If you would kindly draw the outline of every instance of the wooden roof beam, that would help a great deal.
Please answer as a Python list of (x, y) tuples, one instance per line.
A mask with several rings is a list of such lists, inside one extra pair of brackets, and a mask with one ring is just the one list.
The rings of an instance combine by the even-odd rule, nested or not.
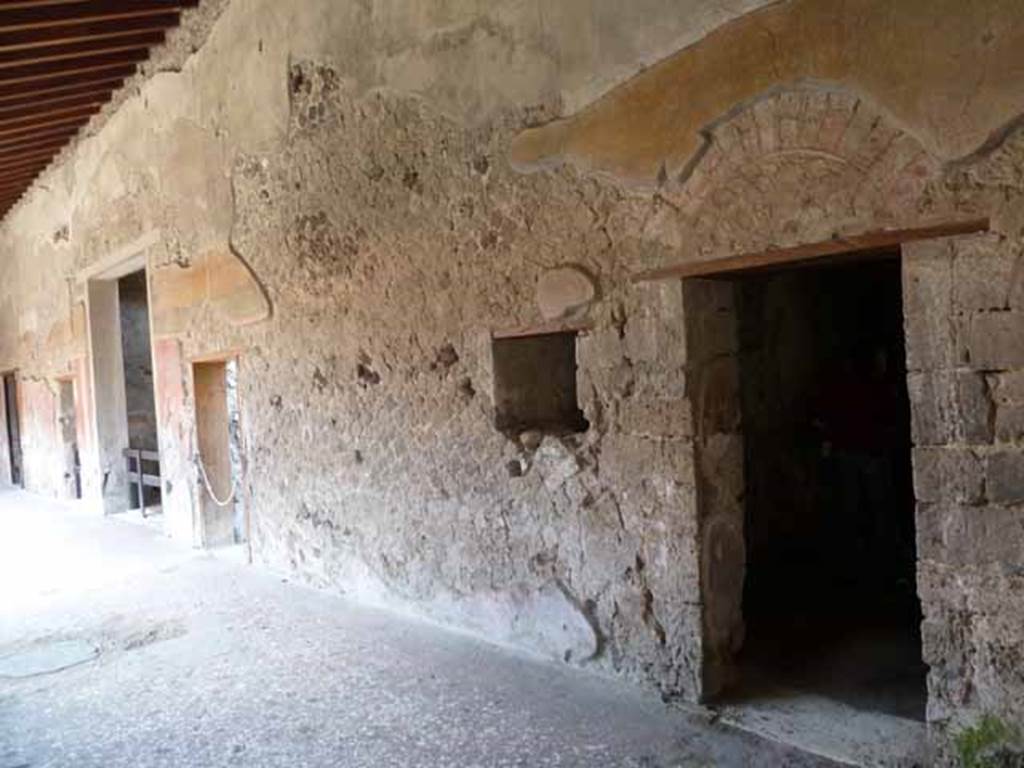
[(62, 125), (44, 129), (26, 136), (17, 136), (6, 139), (0, 139), (0, 152), (6, 152), (29, 147), (54, 140), (61, 137), (66, 141), (76, 134), (80, 126), (74, 125)]
[(0, 103), (0, 120), (5, 119), (43, 113), (58, 109), (75, 107), (98, 102), (106, 103), (114, 91), (114, 87), (105, 87), (56, 97), (31, 100), (27, 102), (13, 105)]
[(101, 72), (129, 64), (136, 64), (148, 58), (149, 50), (145, 46), (130, 50), (106, 54), (88, 55), (57, 61), (13, 66), (0, 70), (0, 87), (26, 84), (63, 78), (70, 75)]
[(0, 175), (0, 189), (4, 189), (26, 178), (33, 178), (39, 172), (37, 168), (33, 173), (32, 168), (27, 167), (22, 169), (13, 169), (8, 173)]
[(75, 106), (54, 109), (34, 114), (12, 117), (0, 114), (0, 136), (3, 130), (9, 128), (17, 128), (44, 127), (52, 125), (54, 121), (65, 118), (80, 117), (88, 117), (95, 113), (103, 106), (103, 101), (93, 100), (88, 103)]
[(61, 147), (55, 147), (51, 146), (20, 153), (0, 156), (0, 168), (8, 168), (16, 165), (47, 158), (52, 159), (59, 153)]
[(20, 171), (7, 176), (0, 177), (0, 194), (27, 189), (43, 169), (39, 168), (32, 170)]
[(31, 187), (38, 173), (32, 175), (32, 176), (19, 181), (16, 186), (13, 186), (8, 189), (0, 189), (0, 193), (5, 195), (9, 193), (17, 197), (14, 199), (19, 199), (25, 195)]
[(55, 158), (64, 145), (54, 145), (43, 147), (29, 151), (23, 151), (6, 155), (0, 154), (0, 168), (6, 168), (25, 161), (44, 158)]
[(84, 126), (88, 121), (93, 113), (83, 115), (79, 114), (63, 117), (49, 118), (45, 121), (37, 124), (25, 125), (9, 128), (0, 128), (0, 139), (18, 136), (32, 136), (38, 128), (45, 128), (65, 126)]
[(116, 53), (141, 48), (148, 48), (164, 43), (165, 35), (163, 29), (111, 39), (90, 40), (56, 45), (43, 46), (27, 50), (0, 50), (0, 68), (8, 68), (16, 66), (77, 58), (82, 56), (106, 53)]
[(64, 74), (56, 76), (49, 81), (38, 81), (27, 83), (14, 83), (6, 86), (0, 85), (0, 105), (11, 103), (31, 103), (38, 97), (74, 93), (84, 88), (91, 88), (99, 84), (116, 84), (115, 88), (120, 86), (124, 80), (135, 74), (137, 64), (129, 63), (76, 74)]
[(33, 157), (42, 157), (45, 153), (52, 157), (56, 157), (63, 149), (67, 144), (69, 139), (66, 137), (61, 137), (55, 140), (40, 143), (26, 147), (9, 150), (0, 151), (0, 165), (5, 164), (18, 159)]
[(60, 26), (4, 31), (0, 30), (0, 51), (27, 49), (54, 44), (70, 44), (85, 40), (114, 39), (144, 32), (169, 30), (177, 26), (180, 19), (180, 12), (175, 10), (144, 16), (126, 19), (75, 22)]
[(148, 59), (152, 48), (164, 42), (167, 31), (178, 26), (183, 9), (198, 6), (198, 0), (0, 0), (0, 216), (4, 216), (29, 194), (38, 176), (48, 170), (87, 124), (137, 70), (139, 63)]
[(150, 16), (196, 6), (199, 0), (126, 0), (74, 0), (69, 2), (47, 4), (19, 2), (0, 6), (0, 31), (10, 31), (64, 26), (89, 21), (112, 21)]
[(0, 181), (10, 177), (33, 171), (37, 174), (51, 164), (54, 159), (53, 154), (45, 157), (26, 160), (20, 163), (7, 166), (0, 165)]

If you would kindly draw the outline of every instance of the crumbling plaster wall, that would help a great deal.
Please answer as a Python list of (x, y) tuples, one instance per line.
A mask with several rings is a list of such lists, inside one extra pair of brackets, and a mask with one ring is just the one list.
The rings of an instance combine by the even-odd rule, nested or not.
[[(595, 179), (567, 167), (523, 177), (510, 168), (506, 153), (521, 130), (563, 115), (638, 67), (691, 40), (728, 15), (721, 3), (513, 3), (483, 10), (475, 3), (235, 2), (228, 3), (200, 48), (175, 71), (154, 75), (38, 183), (0, 230), (6, 281), (0, 291), (0, 364), (40, 378), (69, 370), (84, 352), (79, 274), (117, 252), (145, 250), (151, 271), (158, 411), (168, 530), (188, 540), (197, 533), (190, 358), (220, 351), (238, 352), (247, 496), (256, 559), (336, 589), (425, 613), (498, 639), (610, 670), (695, 698), (702, 693), (704, 659), (724, 658), (740, 633), (739, 616), (707, 610), (718, 589), (735, 593), (737, 580), (720, 577), (737, 550), (715, 537), (736, 527), (701, 512), (700, 495), (738, 475), (720, 455), (694, 449), (692, 422), (712, 413), (689, 401), (684, 295), (678, 284), (630, 285), (629, 276), (641, 267), (829, 238), (832, 234), (984, 213), (993, 216), (993, 234), (964, 240), (964, 248), (1009, 265), (997, 278), (1019, 286), (1024, 143), (1019, 133), (955, 168), (857, 90), (861, 81), (829, 86), (779, 82), (717, 115), (704, 150), (682, 176), (651, 174), (657, 189), (638, 194), (617, 178)], [(581, 264), (600, 284), (578, 347), (580, 400), (591, 429), (579, 437), (509, 440), (492, 426), (490, 332), (538, 323), (535, 286), (548, 270), (566, 264)], [(935, 589), (925, 562), (921, 579), (930, 618), (956, 604), (964, 630), (947, 641), (929, 634), (936, 720), (950, 709), (1013, 711), (1015, 642), (983, 616), (978, 583), (951, 578)], [(1020, 606), (1020, 548), (987, 556), (1000, 605)], [(594, 151), (638, 152), (643, 165), (658, 145), (633, 123), (627, 141), (612, 119)], [(1011, 422), (1018, 406), (1011, 379), (994, 372), (994, 390)], [(1000, 33), (1020, 19), (1015, 7), (983, 2)], [(938, 46), (969, 58), (983, 40), (952, 36)], [(1017, 312), (1005, 309), (1002, 343), (1013, 349), (1021, 336)], [(643, 75), (605, 97), (627, 106)], [(951, 306), (927, 304), (928, 317), (942, 325)], [(1011, 502), (1003, 503), (1008, 531), (1020, 524)], [(907, 323), (910, 346), (933, 343)], [(946, 678), (968, 686), (961, 701), (952, 696)], [(1019, 457), (1015, 435), (1001, 452)], [(30, 487), (43, 491), (48, 481), (29, 475)], [(1004, 126), (1002, 103), (992, 125)], [(695, 431), (713, 435), (717, 421)]]
[[(63, 344), (43, 343), (84, 307), (83, 276), (144, 251), (151, 271), (158, 407), (168, 530), (188, 540), (197, 531), (190, 358), (221, 350), (241, 350), (240, 391), (256, 558), (360, 595), (412, 607), (491, 635), (580, 662), (589, 658), (673, 690), (695, 690), (696, 585), (686, 509), (691, 497), (678, 291), (624, 292), (627, 258), (640, 249), (637, 220), (646, 206), (613, 188), (564, 174), (522, 182), (503, 157), (515, 131), (585, 102), (623, 76), (695, 39), (749, 4), (649, 1), (626, 8), (617, 3), (514, 3), (483, 10), (475, 3), (229, 3), (193, 56), (139, 84), (36, 186), (5, 224), (0, 240), (20, 274), (1, 300), (18, 331), (0, 355), (34, 377), (67, 372), (88, 339), (78, 331)], [(547, 266), (582, 263), (608, 288), (590, 319), (598, 329), (580, 340), (583, 404), (595, 427), (577, 442), (512, 443), (492, 427), (489, 331), (537, 322), (534, 285)], [(32, 477), (30, 487), (44, 491), (47, 481)], [(50, 452), (33, 447), (42, 466)], [(648, 392), (668, 399), (643, 403)]]

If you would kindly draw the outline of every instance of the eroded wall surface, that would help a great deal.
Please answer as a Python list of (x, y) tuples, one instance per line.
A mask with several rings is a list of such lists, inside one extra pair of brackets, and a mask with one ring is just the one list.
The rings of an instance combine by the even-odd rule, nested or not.
[[(1024, 216), (1024, 136), (1006, 120), (1024, 107), (1002, 75), (972, 104), (969, 67), (945, 72), (949, 104), (918, 104), (916, 90), (889, 88), (882, 107), (867, 76), (793, 82), (808, 59), (768, 45), (755, 80), (743, 80), (695, 124), (664, 68), (697, 56), (715, 79), (747, 78), (729, 66), (736, 47), (706, 57), (715, 35), (615, 89), (582, 122), (558, 122), (555, 155), (583, 160), (563, 166), (538, 149), (531, 162), (547, 171), (521, 176), (507, 158), (523, 130), (559, 118), (748, 6), (731, 3), (514, 3), (483, 11), (475, 3), (232, 2), (194, 38), (175, 66), (147, 80), (29, 194), (0, 229), (0, 365), (43, 380), (73, 372), (87, 350), (82, 273), (145, 252), (151, 276), (156, 396), (167, 530), (196, 542), (199, 500), (191, 359), (237, 353), (246, 506), (256, 560), (331, 588), (414, 611), (565, 660), (600, 667), (695, 699), (703, 693), (705, 661), (727, 658), (737, 629), (734, 526), (701, 517), (699, 489), (736, 481), (728, 460), (692, 437), (719, 433), (721, 413), (690, 406), (691, 381), (707, 382), (707, 358), (688, 362), (686, 306), (680, 284), (632, 285), (638, 269), (899, 226), (989, 214), (993, 232), (956, 242), (960, 261), (989, 270), (955, 269), (956, 258), (915, 256), (907, 270), (953, 270), (921, 303), (908, 298), (908, 355), (927, 355), (963, 315), (972, 356), (943, 359), (914, 371), (980, 370), (997, 430), (915, 456), (924, 488), (930, 455), (983, 478), (955, 512), (992, 536), (966, 535), (977, 560), (967, 576), (922, 545), (921, 590), (931, 628), (925, 635), (935, 722), (986, 710), (1019, 714), (1021, 639), (1007, 623), (1022, 615), (1021, 551), (1006, 543), (1022, 533), (1015, 488), (1021, 401), (1014, 393), (1022, 333), (1020, 249)], [(587, 328), (577, 340), (578, 393), (589, 428), (583, 435), (508, 437), (494, 427), (490, 333), (551, 322), (536, 289), (567, 264), (581, 267), (596, 280), (595, 295), (571, 311)], [(964, 3), (991, 20), (991, 30), (927, 38), (951, 58), (1017, 62), (1022, 18), (1016, 3)], [(806, 14), (805, 2), (770, 8), (796, 49), (837, 27), (834, 14)], [(663, 119), (622, 122), (619, 109), (660, 103), (660, 93), (683, 126), (702, 125), (703, 140), (680, 130), (675, 145)], [(983, 273), (1000, 289), (998, 305), (965, 310), (951, 298)], [(29, 487), (50, 490), (48, 441), (35, 436), (26, 443)], [(865, 17), (874, 32), (908, 40), (906, 8), (922, 4)], [(734, 20), (726, 34), (754, 35), (763, 16)], [(909, 77), (934, 61), (901, 56)], [(968, 424), (974, 411), (946, 410), (953, 425)]]

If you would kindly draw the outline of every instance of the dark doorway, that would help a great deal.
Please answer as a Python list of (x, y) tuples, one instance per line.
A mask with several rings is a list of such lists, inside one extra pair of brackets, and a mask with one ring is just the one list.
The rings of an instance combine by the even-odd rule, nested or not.
[(10, 373), (3, 375), (3, 392), (10, 466), (11, 483), (16, 486), (23, 486), (24, 482), (23, 471), (23, 458), (21, 445), (17, 380), (16, 374)]
[(59, 382), (59, 414), (58, 418), (61, 434), (64, 468), (63, 477), (65, 485), (65, 492), (68, 498), (80, 499), (82, 495), (80, 459), (78, 445), (74, 381), (62, 378)]
[[(158, 442), (146, 272), (142, 270), (121, 277), (117, 282), (121, 351), (123, 362), (125, 400), (129, 451), (140, 451), (142, 457), (137, 462), (142, 466), (135, 470), (143, 475), (159, 476), (159, 464), (150, 457), (158, 456)], [(159, 482), (148, 484), (129, 483), (129, 508), (155, 507), (161, 503)]]
[(740, 386), (745, 462), (745, 532), (747, 567), (742, 605), (746, 634), (740, 660), (743, 684), (777, 685), (835, 698), (858, 708), (923, 720), (926, 700), (926, 668), (921, 660), (920, 609), (915, 583), (914, 505), (910, 459), (910, 421), (906, 382), (899, 252), (892, 251), (861, 261), (749, 275), (737, 281)]

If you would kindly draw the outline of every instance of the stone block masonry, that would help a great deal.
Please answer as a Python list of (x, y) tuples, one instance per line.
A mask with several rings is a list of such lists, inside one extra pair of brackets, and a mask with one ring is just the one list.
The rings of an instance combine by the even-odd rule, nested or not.
[[(990, 217), (990, 233), (905, 247), (903, 277), (926, 659), (930, 665), (929, 717), (937, 729), (954, 728), (986, 711), (1019, 719), (1024, 698), (1020, 529), (1024, 340), (1024, 142), (1016, 81), (977, 74), (1020, 69), (1020, 11), (995, 1), (867, 3), (859, 26), (827, 4), (791, 1), (743, 16), (761, 1), (663, 0), (598, 9), (589, 1), (417, 5), (318, 0), (208, 4), (167, 48), (161, 74), (135, 84), (0, 224), (0, 371), (15, 370), (27, 385), (26, 474), (31, 491), (57, 493), (56, 379), (73, 375), (83, 398), (83, 487), (94, 497), (103, 484), (93, 439), (96, 408), (107, 393), (91, 391), (87, 278), (121, 259), (144, 258), (151, 276), (154, 379), (167, 531), (197, 542), (200, 488), (192, 459), (197, 443), (192, 362), (221, 355), (237, 356), (244, 499), (255, 561), (329, 589), (427, 615), (489, 637), (697, 701), (717, 687), (716, 666), (742, 634), (734, 603), (742, 584), (741, 498), (709, 495), (709, 479), (736, 487), (743, 446), (736, 407), (735, 323), (721, 285), (687, 295), (679, 284), (637, 285), (630, 278), (641, 270), (927, 223)], [(497, 332), (558, 327), (576, 330), (576, 396), (588, 429), (565, 434), (497, 429), (492, 336)], [(908, 45), (868, 59), (842, 55), (850, 32)], [(902, 84), (935, 81), (934, 64), (964, 62), (919, 103)], [(548, 137), (526, 176), (511, 165), (536, 128)], [(922, 38), (917, 20), (938, 13), (949, 18)], [(785, 62), (770, 42), (794, 39)], [(817, 62), (836, 77), (803, 72)]]
[[(913, 417), (915, 495), (918, 501), (917, 524), (920, 592), (924, 613), (923, 652), (929, 667), (929, 718), (952, 731), (984, 712), (997, 711), (1016, 721), (1024, 717), (1016, 676), (1005, 672), (1019, 664), (1023, 636), (1019, 630), (1024, 582), (1019, 578), (1024, 558), (1024, 454), (1015, 421), (1023, 361), (1015, 349), (1024, 329), (1016, 326), (1019, 304), (1011, 284), (1022, 263), (1017, 240), (1000, 233), (904, 247), (904, 275), (908, 353), (913, 369), (907, 376)], [(933, 327), (948, 329), (945, 350), (939, 355), (916, 340), (936, 338)], [(924, 347), (927, 351), (911, 357), (910, 350)]]

